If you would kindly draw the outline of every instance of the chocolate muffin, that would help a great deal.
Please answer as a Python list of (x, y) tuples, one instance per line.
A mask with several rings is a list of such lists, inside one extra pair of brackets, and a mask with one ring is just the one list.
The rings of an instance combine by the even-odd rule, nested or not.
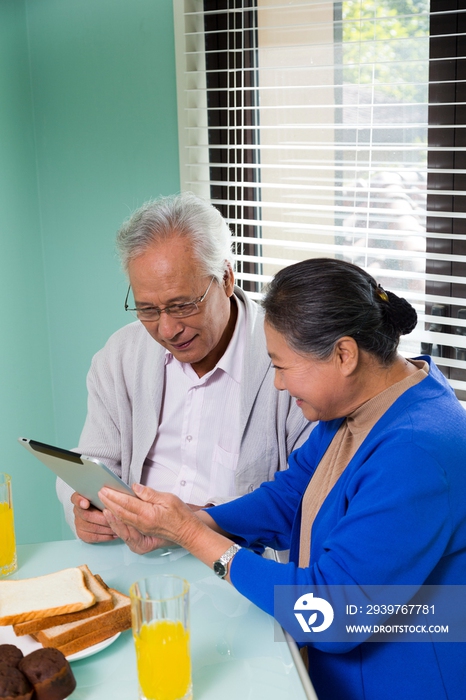
[(23, 652), (19, 648), (12, 644), (0, 644), (0, 663), (5, 663), (13, 667), (17, 667), (19, 662), (23, 657)]
[(23, 673), (17, 668), (6, 663), (2, 662), (0, 665), (0, 700), (31, 700), (34, 690), (30, 683)]
[(22, 659), (19, 664), (19, 669), (27, 678), (33, 686), (35, 691), (37, 700), (62, 700), (70, 695), (74, 690), (76, 686), (76, 682), (70, 666), (62, 652), (54, 648), (44, 648), (33, 651)]

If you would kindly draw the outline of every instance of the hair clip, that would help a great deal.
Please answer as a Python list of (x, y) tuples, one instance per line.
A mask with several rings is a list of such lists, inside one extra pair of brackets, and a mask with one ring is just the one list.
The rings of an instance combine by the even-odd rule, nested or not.
[(376, 290), (377, 295), (378, 295), (381, 300), (388, 303), (389, 302), (389, 298), (386, 292), (381, 286), (382, 285), (378, 284)]

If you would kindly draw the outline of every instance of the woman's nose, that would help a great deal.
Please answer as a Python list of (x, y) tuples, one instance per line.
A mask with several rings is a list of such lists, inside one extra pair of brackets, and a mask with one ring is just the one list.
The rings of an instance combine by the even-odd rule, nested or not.
[(279, 371), (275, 369), (274, 381), (274, 385), (277, 390), (281, 391), (286, 389), (286, 388), (281, 375)]

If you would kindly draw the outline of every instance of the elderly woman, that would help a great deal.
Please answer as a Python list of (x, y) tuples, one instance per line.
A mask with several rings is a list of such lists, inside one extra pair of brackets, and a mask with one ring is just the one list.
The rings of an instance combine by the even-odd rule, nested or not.
[[(388, 589), (395, 585), (411, 586), (413, 591), (423, 585), (466, 584), (466, 415), (443, 376), (428, 356), (409, 361), (396, 352), (400, 336), (410, 332), (416, 324), (416, 312), (406, 301), (382, 289), (371, 276), (353, 264), (331, 259), (312, 259), (288, 267), (276, 275), (265, 297), (267, 347), (276, 372), (275, 386), (292, 394), (307, 419), (320, 422), (304, 445), (290, 456), (288, 469), (252, 493), (230, 503), (193, 514), (177, 497), (134, 484), (136, 499), (105, 489), (101, 493), (110, 527), (140, 553), (174, 540), (224, 577), (259, 607), (274, 615), (274, 587), (278, 585), (372, 585)], [(419, 643), (367, 642), (350, 644), (341, 649), (320, 643), (315, 634), (306, 647), (310, 676), (320, 700), (458, 700), (466, 695), (466, 663), (463, 645), (432, 640)], [(291, 550), (287, 565), (257, 555), (259, 545)]]

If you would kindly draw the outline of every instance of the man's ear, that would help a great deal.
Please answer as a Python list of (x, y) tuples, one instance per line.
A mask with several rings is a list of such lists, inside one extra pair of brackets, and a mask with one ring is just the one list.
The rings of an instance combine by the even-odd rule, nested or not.
[(232, 296), (234, 289), (235, 280), (234, 273), (231, 263), (229, 261), (225, 261), (226, 267), (224, 274), (223, 281), (224, 288), (226, 293), (228, 297)]
[(344, 336), (337, 341), (334, 348), (335, 356), (339, 368), (344, 377), (348, 377), (357, 369), (360, 357), (360, 353), (359, 348), (356, 342), (352, 337)]

